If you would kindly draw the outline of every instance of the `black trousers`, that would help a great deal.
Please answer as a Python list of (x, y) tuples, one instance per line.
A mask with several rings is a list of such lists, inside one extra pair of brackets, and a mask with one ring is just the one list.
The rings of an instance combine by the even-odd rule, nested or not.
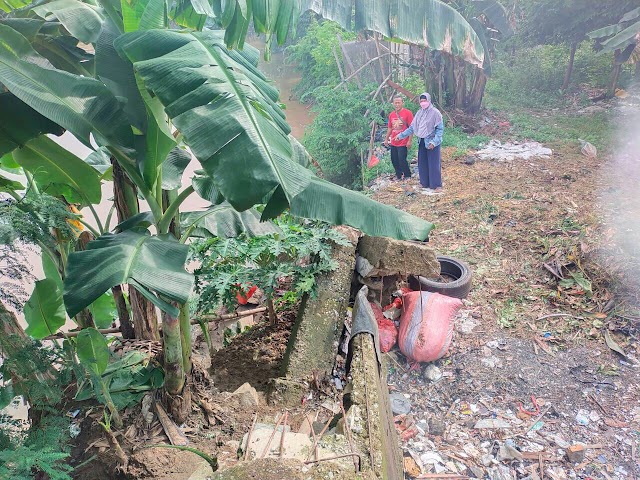
[(398, 147), (394, 146), (391, 146), (391, 159), (395, 172), (397, 178), (399, 179), (403, 178), (407, 179), (411, 177), (410, 167), (407, 160), (407, 156), (408, 150), (406, 146), (402, 146)]

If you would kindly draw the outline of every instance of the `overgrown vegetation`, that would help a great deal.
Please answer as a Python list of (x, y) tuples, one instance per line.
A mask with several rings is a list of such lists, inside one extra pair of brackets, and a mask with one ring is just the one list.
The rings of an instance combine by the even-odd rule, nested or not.
[(319, 164), (327, 178), (334, 182), (350, 186), (360, 186), (361, 154), (365, 155), (365, 164), (369, 147), (372, 120), (379, 123), (386, 132), (386, 126), (381, 112), (385, 112), (385, 106), (378, 101), (368, 98), (365, 91), (370, 91), (376, 87), (361, 89), (351, 85), (347, 91), (341, 88), (336, 90), (328, 86), (314, 90), (316, 101), (313, 110), (316, 114), (313, 124), (307, 128), (303, 142), (308, 151)]
[(296, 86), (294, 91), (301, 101), (313, 100), (316, 96), (315, 92), (316, 88), (323, 86), (331, 87), (337, 85), (340, 80), (339, 70), (335, 58), (342, 59), (342, 52), (339, 45), (338, 34), (345, 41), (355, 40), (356, 36), (354, 32), (345, 31), (334, 21), (320, 21), (312, 17), (305, 33), (297, 42), (286, 49), (287, 58), (301, 71), (301, 80)]
[(193, 242), (191, 247), (192, 259), (201, 264), (196, 270), (196, 291), (198, 298), (197, 310), (205, 314), (223, 305), (232, 309), (241, 301), (255, 291), (255, 287), (260, 288), (267, 299), (270, 319), (275, 322), (276, 306), (286, 307), (296, 303), (303, 294), (315, 294), (315, 280), (319, 274), (333, 270), (337, 266), (330, 256), (332, 243), (345, 245), (347, 241), (343, 235), (325, 224), (314, 222), (300, 222), (292, 218), (284, 218), (275, 222), (281, 231), (269, 235), (251, 236), (244, 234), (234, 238), (215, 238)]

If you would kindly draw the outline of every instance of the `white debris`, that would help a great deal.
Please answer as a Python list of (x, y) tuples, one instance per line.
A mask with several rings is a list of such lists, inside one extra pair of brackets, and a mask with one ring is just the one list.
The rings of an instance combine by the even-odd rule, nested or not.
[(530, 142), (520, 143), (516, 142), (503, 144), (497, 140), (491, 140), (487, 146), (477, 152), (477, 156), (483, 160), (511, 161), (517, 159), (528, 160), (534, 158), (549, 158), (553, 153), (551, 149), (545, 147), (537, 142)]

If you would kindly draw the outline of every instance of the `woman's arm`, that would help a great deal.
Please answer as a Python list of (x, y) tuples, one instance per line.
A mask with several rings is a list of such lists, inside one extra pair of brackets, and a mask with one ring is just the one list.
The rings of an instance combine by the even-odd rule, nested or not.
[(435, 147), (439, 146), (442, 142), (442, 140), (444, 129), (444, 125), (442, 120), (435, 128), (434, 133), (434, 137), (429, 143), (433, 145)]
[(401, 140), (413, 134), (414, 133), (413, 124), (410, 126), (405, 130), (396, 136), (396, 140)]

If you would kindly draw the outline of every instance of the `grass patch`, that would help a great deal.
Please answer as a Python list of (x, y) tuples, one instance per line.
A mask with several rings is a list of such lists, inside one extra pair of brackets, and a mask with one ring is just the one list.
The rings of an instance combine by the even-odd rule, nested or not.
[(509, 115), (512, 126), (511, 131), (517, 138), (533, 140), (542, 143), (568, 145), (579, 145), (578, 139), (583, 139), (593, 144), (600, 150), (605, 150), (610, 147), (613, 136), (613, 128), (606, 113), (599, 113), (592, 115), (576, 115), (552, 114), (543, 116), (533, 112), (520, 111)]

